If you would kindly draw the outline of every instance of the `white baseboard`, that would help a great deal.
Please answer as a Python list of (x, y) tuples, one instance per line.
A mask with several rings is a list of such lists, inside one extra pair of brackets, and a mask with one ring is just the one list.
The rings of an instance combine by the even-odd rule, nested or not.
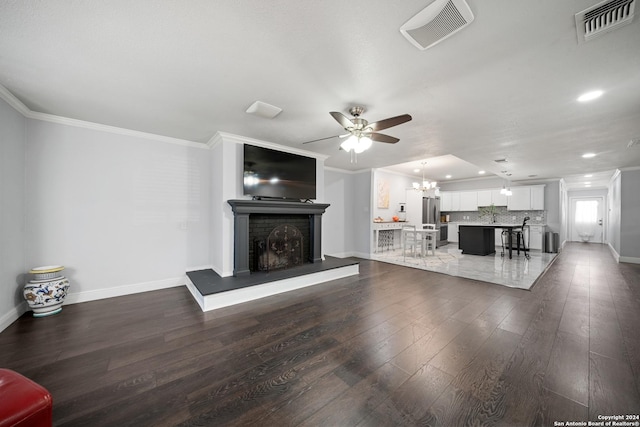
[(620, 256), (615, 249), (611, 244), (612, 243), (608, 243), (608, 246), (612, 254), (612, 255), (616, 261), (617, 262), (619, 263), (620, 261)]
[(631, 263), (636, 264), (640, 264), (640, 258), (636, 257), (631, 257), (621, 256), (618, 262)]
[(27, 311), (27, 306), (26, 301), (22, 301), (18, 306), (11, 309), (0, 318), (0, 333), (9, 326)]
[(619, 262), (627, 263), (640, 264), (640, 258), (636, 257), (634, 257), (620, 256), (615, 249), (609, 242), (608, 245), (616, 262), (621, 263)]
[[(179, 277), (154, 281), (140, 283), (109, 288), (88, 291), (78, 292), (70, 292), (65, 299), (64, 304), (72, 304), (109, 298), (144, 292), (180, 286), (186, 284), (186, 276)], [(73, 282), (70, 287), (73, 289)]]
[(204, 270), (211, 269), (213, 270), (214, 269), (212, 265), (203, 265), (201, 266), (197, 266), (189, 267), (185, 268), (186, 273), (187, 272)]

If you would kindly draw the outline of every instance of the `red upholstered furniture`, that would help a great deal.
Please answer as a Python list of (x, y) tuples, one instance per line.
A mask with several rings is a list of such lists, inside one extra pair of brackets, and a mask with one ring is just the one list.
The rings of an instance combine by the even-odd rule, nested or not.
[(11, 426), (28, 427), (52, 426), (52, 398), (49, 392), (43, 387), (16, 372), (6, 369), (0, 369), (0, 427)]

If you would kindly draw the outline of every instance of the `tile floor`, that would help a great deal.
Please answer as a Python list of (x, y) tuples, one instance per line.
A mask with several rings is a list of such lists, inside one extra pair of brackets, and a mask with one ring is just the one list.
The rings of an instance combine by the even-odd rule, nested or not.
[(523, 254), (519, 256), (514, 252), (512, 259), (501, 256), (501, 248), (496, 248), (497, 252), (492, 255), (483, 256), (471, 255), (463, 255), (459, 249), (457, 243), (451, 243), (437, 249), (435, 255), (420, 256), (412, 257), (409, 250), (404, 257), (402, 249), (389, 250), (380, 252), (372, 255), (372, 259), (384, 262), (427, 270), (465, 278), (484, 281), (521, 289), (530, 289), (537, 279), (546, 269), (553, 260), (557, 254), (545, 253), (538, 251), (530, 251), (530, 259), (525, 258)]

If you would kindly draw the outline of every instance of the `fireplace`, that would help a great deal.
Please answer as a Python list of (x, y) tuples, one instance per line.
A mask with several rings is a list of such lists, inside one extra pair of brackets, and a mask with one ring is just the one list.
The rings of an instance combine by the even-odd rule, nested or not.
[[(322, 260), (321, 245), (321, 218), (329, 204), (263, 200), (228, 200), (234, 213), (234, 276), (240, 276), (259, 271), (268, 271), (259, 269), (260, 258), (255, 255), (260, 250), (254, 246), (254, 242), (268, 239), (269, 234), (277, 227), (291, 225), (297, 228), (301, 232), (302, 258), (301, 263), (314, 263)], [(250, 230), (257, 225), (270, 231), (264, 236), (265, 230), (261, 231), (263, 237), (258, 237)], [(271, 224), (263, 227), (264, 223)], [(279, 245), (285, 245), (281, 241)]]
[(256, 214), (250, 216), (249, 227), (249, 263), (251, 272), (258, 271), (269, 271), (294, 267), (309, 262), (309, 220), (308, 215), (272, 215)]

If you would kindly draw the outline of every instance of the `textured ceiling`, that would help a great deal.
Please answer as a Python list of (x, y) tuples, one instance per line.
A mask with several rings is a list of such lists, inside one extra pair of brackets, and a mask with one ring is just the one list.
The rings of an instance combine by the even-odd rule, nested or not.
[[(592, 0), (489, 1), (467, 0), (476, 18), (468, 28), (430, 49), (420, 52), (400, 34), (399, 27), (431, 1), (356, 1), (236, 0), (232, 1), (112, 0), (107, 2), (4, 0), (0, 2), (0, 83), (33, 111), (206, 143), (218, 130), (330, 155), (325, 164), (350, 171), (450, 155), (472, 164), (470, 176), (480, 169), (500, 175), (505, 168), (493, 160), (507, 157), (512, 180), (567, 177), (640, 165), (640, 147), (626, 148), (630, 138), (640, 138), (640, 25), (636, 16), (634, 23), (587, 43), (578, 44), (573, 15), (597, 2)], [(338, 138), (304, 145), (300, 143), (342, 133), (328, 111), (346, 111), (355, 104), (368, 108), (362, 116), (371, 122), (408, 112), (414, 120), (383, 132), (401, 139), (396, 145), (376, 143), (352, 165), (346, 152), (338, 151)], [(283, 112), (270, 121), (244, 112), (257, 99), (283, 108)], [(603, 97), (586, 105), (575, 102), (578, 95), (593, 88), (605, 91)], [(589, 150), (598, 154), (592, 160), (579, 157)]]

